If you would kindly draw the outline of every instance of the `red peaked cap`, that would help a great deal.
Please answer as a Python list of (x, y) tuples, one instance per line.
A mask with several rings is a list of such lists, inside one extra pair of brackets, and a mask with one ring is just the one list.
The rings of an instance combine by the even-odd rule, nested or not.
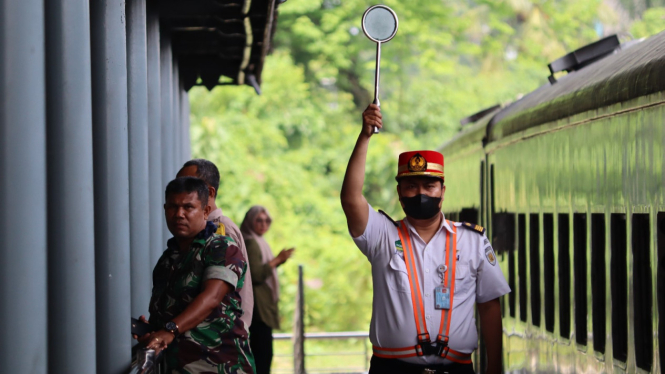
[(421, 150), (419, 151), (412, 151), (401, 153), (399, 157), (398, 166), (398, 172), (396, 178), (398, 180), (403, 177), (414, 176), (426, 176), (444, 179), (444, 158), (442, 154), (435, 151)]

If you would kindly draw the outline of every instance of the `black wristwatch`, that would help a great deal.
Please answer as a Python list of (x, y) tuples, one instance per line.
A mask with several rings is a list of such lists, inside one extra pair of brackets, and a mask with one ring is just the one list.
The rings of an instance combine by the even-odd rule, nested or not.
[(179, 331), (178, 326), (175, 322), (171, 321), (170, 321), (166, 323), (165, 322), (164, 329), (167, 331), (171, 333), (176, 337), (179, 335)]

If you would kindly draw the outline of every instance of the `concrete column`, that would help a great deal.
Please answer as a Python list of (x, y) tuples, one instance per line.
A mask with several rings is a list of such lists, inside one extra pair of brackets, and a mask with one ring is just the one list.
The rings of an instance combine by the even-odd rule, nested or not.
[(175, 173), (179, 170), (183, 163), (182, 157), (181, 137), (180, 96), (180, 90), (179, 67), (177, 58), (174, 55), (173, 68), (173, 74), (172, 97), (171, 96), (172, 104), (172, 130), (173, 137), (174, 169)]
[(47, 234), (45, 101), (44, 0), (0, 0), (0, 244), (0, 320), (3, 324), (0, 340), (0, 369), (7, 373), (47, 373), (47, 272), (46, 257)]
[[(161, 200), (163, 205), (164, 199), (164, 191), (168, 182), (175, 177), (174, 166), (172, 118), (172, 100), (173, 64), (172, 51), (170, 37), (165, 33), (161, 33), (160, 38), (160, 63), (161, 89), (161, 138), (162, 142), (161, 146), (162, 156), (162, 189)], [(162, 247), (165, 248), (167, 238), (171, 237), (165, 223), (163, 225)]]
[(97, 349), (97, 374), (116, 374), (128, 369), (131, 359), (130, 312), (130, 257), (128, 156), (127, 69), (125, 19), (125, 3), (120, 1), (102, 0), (92, 0), (91, 5), (92, 84), (95, 205), (96, 281)]
[(129, 146), (130, 257), (131, 261), (131, 310), (132, 316), (147, 315), (151, 291), (151, 277), (152, 271), (150, 251), (149, 157), (148, 146), (149, 145), (148, 82), (147, 51), (147, 21), (146, 0), (131, 0), (126, 3), (127, 11), (127, 43)]
[(96, 371), (95, 317), (95, 256), (93, 175), (91, 76), (90, 23), (89, 1), (85, 0), (51, 0), (44, 2), (46, 6), (47, 111), (48, 191), (48, 248), (49, 336), (48, 360), (50, 371), (68, 373), (92, 373)]
[(160, 67), (161, 81), (161, 96), (162, 150), (162, 177), (165, 189), (167, 183), (174, 178), (173, 171), (174, 159), (172, 145), (173, 144), (172, 119), (173, 66), (172, 50), (169, 36), (162, 33), (160, 40), (160, 53), (161, 51), (160, 59), (161, 63)]
[(156, 6), (151, 3), (148, 6), (147, 32), (148, 94), (149, 128), (149, 215), (151, 263), (151, 268), (155, 266), (165, 248), (163, 245), (164, 217), (163, 204), (165, 187), (162, 175), (161, 130), (161, 93), (160, 70), (160, 41), (159, 18)]
[(188, 92), (183, 89), (181, 91), (181, 102), (182, 130), (183, 156), (185, 161), (191, 159), (191, 148), (189, 130), (190, 132), (190, 110)]

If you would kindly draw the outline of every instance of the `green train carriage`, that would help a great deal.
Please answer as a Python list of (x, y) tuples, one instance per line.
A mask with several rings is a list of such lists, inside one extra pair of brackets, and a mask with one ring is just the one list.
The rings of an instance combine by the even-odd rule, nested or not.
[(648, 39), (618, 45), (618, 39), (611, 37), (577, 51), (552, 64), (551, 71), (568, 70), (567, 74), (503, 108), (495, 107), (478, 116), (440, 150), (445, 155), (446, 195), (444, 211), (452, 219), (476, 221), (487, 227), (506, 277), (513, 291), (502, 300), (504, 339), (504, 369), (508, 372), (555, 372), (660, 373), (665, 360), (665, 198), (663, 189), (665, 129), (665, 32)]

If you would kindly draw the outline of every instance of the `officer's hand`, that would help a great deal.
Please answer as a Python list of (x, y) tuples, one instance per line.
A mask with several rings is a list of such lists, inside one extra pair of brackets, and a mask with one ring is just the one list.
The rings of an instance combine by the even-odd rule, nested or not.
[(363, 125), (361, 133), (366, 136), (372, 136), (374, 127), (382, 128), (382, 117), (380, 109), (376, 104), (370, 104), (363, 113)]

